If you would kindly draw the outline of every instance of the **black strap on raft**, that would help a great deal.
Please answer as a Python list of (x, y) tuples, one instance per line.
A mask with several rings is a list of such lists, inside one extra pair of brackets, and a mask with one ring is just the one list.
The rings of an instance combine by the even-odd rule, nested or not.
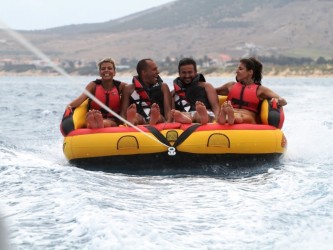
[[(186, 140), (200, 125), (201, 124), (194, 124), (185, 130), (178, 138), (174, 144), (173, 147), (177, 147), (178, 146)], [(169, 142), (163, 135), (163, 134), (154, 127), (149, 125), (148, 125), (146, 126), (145, 126), (159, 141), (166, 145), (171, 147), (170, 143)]]
[(74, 112), (69, 110), (70, 109), (66, 109), (63, 115), (63, 116), (60, 127), (61, 129), (62, 134), (65, 136), (69, 133), (75, 129), (73, 120), (73, 116)]
[(268, 118), (268, 124), (273, 126), (277, 128), (279, 127), (281, 116), (280, 111), (281, 113), (280, 106), (279, 108), (275, 100), (271, 104), (271, 99), (269, 99), (269, 103)]
[(269, 125), (271, 125), (277, 128), (279, 127), (280, 119), (280, 111), (276, 109), (272, 109), (270, 108), (268, 117), (268, 121)]
[(163, 135), (163, 134), (154, 127), (149, 125), (146, 125), (148, 126), (144, 126), (161, 142), (161, 143), (166, 144), (166, 145), (171, 147), (170, 143), (169, 142)]
[(201, 124), (195, 124), (191, 126), (184, 131), (178, 138), (174, 144), (173, 147), (177, 147), (178, 146), (186, 140), (200, 125)]

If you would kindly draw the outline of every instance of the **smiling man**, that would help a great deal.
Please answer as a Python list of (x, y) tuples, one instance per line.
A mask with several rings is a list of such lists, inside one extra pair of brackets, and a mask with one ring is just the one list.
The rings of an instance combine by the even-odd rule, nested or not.
[(137, 65), (137, 71), (138, 75), (133, 77), (132, 84), (127, 86), (124, 90), (122, 98), (121, 109), (121, 116), (126, 119), (134, 125), (145, 124), (155, 125), (156, 124), (171, 120), (170, 116), (171, 106), (171, 94), (168, 85), (162, 82), (162, 80), (159, 76), (159, 71), (155, 62), (151, 59), (141, 59)]
[(174, 104), (175, 109), (171, 110), (172, 117), (175, 122), (186, 123), (190, 123), (194, 122), (202, 124), (206, 124), (209, 122), (213, 122), (219, 114), (219, 106), (218, 97), (214, 88), (210, 83), (205, 82), (203, 75), (197, 73), (197, 66), (195, 61), (191, 58), (184, 58), (180, 60), (178, 67), (179, 76), (174, 81), (174, 88), (173, 92)]

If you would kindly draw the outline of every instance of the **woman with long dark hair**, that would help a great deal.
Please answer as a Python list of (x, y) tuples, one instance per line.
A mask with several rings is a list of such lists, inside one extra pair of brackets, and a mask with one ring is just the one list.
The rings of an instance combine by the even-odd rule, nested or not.
[(222, 104), (217, 122), (224, 125), (227, 121), (228, 124), (252, 123), (251, 124), (257, 123), (257, 114), (258, 114), (261, 102), (265, 99), (271, 99), (271, 101), (276, 101), (277, 105), (281, 107), (287, 104), (286, 100), (268, 88), (261, 85), (262, 75), (262, 70), (263, 68), (262, 63), (253, 57), (250, 58), (245, 58), (241, 59), (236, 71), (236, 82), (229, 82), (215, 89), (218, 95), (227, 95), (227, 101)]

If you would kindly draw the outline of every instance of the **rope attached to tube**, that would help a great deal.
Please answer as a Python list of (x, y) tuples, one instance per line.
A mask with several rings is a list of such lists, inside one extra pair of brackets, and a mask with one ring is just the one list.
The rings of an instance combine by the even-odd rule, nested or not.
[[(73, 83), (76, 83), (70, 75), (63, 69), (51, 61), (49, 57), (37, 48), (32, 44), (25, 38), (20, 34), (9, 27), (4, 22), (0, 20), (0, 26), (4, 31), (27, 49), (45, 62), (60, 74), (66, 78)], [(93, 95), (88, 91), (84, 88), (84, 93), (90, 98), (92, 99), (102, 107), (120, 120), (143, 134), (153, 140), (167, 147), (169, 155), (175, 155), (175, 148), (171, 147), (160, 141), (154, 137), (145, 132), (113, 111)]]

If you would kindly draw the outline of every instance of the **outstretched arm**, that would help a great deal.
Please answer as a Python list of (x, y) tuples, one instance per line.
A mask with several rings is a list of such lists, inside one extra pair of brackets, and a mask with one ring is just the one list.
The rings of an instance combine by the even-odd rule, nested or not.
[(215, 88), (217, 95), (228, 95), (231, 88), (234, 84), (234, 82), (230, 82), (226, 83), (223, 85), (217, 88)]
[(279, 106), (283, 106), (287, 105), (287, 101), (283, 98), (270, 89), (266, 87), (261, 85), (258, 89), (258, 94), (257, 92), (258, 97), (262, 100), (262, 99), (266, 99), (271, 98), (276, 100), (276, 101)]
[[(84, 92), (81, 95), (68, 104), (66, 108), (70, 108), (72, 111), (72, 108), (75, 108), (81, 105), (88, 97)], [(85, 89), (92, 94), (95, 87), (95, 83), (94, 82), (90, 82), (86, 87)]]

